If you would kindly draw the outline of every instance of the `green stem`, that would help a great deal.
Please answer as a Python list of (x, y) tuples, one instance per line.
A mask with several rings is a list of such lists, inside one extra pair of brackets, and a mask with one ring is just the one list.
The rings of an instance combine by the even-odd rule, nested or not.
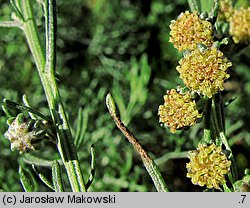
[(208, 144), (211, 142), (212, 138), (211, 125), (211, 120), (210, 122), (211, 116), (211, 103), (212, 105), (211, 99), (209, 99), (206, 104), (204, 111), (204, 132), (202, 141)]
[(215, 95), (212, 102), (213, 102), (213, 104), (214, 112), (216, 116), (215, 117), (217, 122), (216, 122), (218, 126), (219, 131), (225, 132), (225, 122), (224, 113), (224, 109), (223, 104), (224, 106), (223, 99), (220, 92), (217, 92), (219, 93)]
[(237, 166), (233, 155), (232, 152), (230, 145), (229, 146), (228, 141), (224, 133), (225, 132), (220, 132), (220, 138), (222, 142), (225, 146), (228, 151), (230, 152), (229, 157), (230, 161), (231, 159), (232, 165), (232, 177), (233, 183), (236, 182), (236, 181), (238, 177)]
[(224, 183), (223, 186), (224, 192), (232, 192), (230, 188), (225, 184), (227, 183)]
[(106, 104), (108, 108), (109, 112), (117, 126), (124, 135), (132, 145), (137, 152), (140, 156), (142, 160), (147, 171), (151, 177), (158, 192), (168, 192), (168, 190), (164, 180), (156, 164), (155, 163), (148, 154), (142, 147), (138, 140), (137, 139), (127, 128), (122, 122), (119, 117), (118, 114), (115, 103), (110, 93), (106, 96)]
[(50, 111), (54, 122), (56, 126), (57, 137), (58, 139), (57, 143), (58, 149), (66, 169), (69, 179), (71, 187), (74, 192), (79, 191), (86, 191), (79, 163), (77, 156), (76, 149), (74, 145), (73, 140), (66, 117), (64, 109), (61, 100), (57, 84), (54, 75), (55, 59), (54, 18), (54, 14), (50, 13), (55, 10), (51, 8), (54, 4), (54, 0), (50, 0), (46, 2), (48, 7), (48, 21), (46, 24), (50, 29), (46, 28), (48, 31), (46, 39), (46, 57), (42, 49), (39, 38), (36, 25), (33, 14), (32, 8), (30, 4), (30, 0), (21, 0), (20, 2), (21, 10), (23, 14), (25, 21), (23, 25), (23, 29), (29, 46), (36, 64), (41, 81), (46, 95)]
[(52, 74), (52, 76), (53, 76), (55, 72), (56, 56), (56, 39), (57, 27), (56, 18), (57, 20), (55, 8), (56, 8), (56, 1), (54, 0), (46, 0), (46, 2), (44, 6), (45, 16), (45, 23), (46, 31), (45, 29), (46, 35), (45, 33), (46, 39), (46, 65), (45, 69), (48, 74)]
[(189, 151), (185, 151), (181, 152), (171, 152), (167, 153), (161, 157), (155, 160), (155, 162), (158, 166), (159, 165), (166, 163), (168, 160), (173, 159), (187, 158), (188, 156)]
[(231, 178), (231, 182), (234, 183), (237, 179), (238, 176), (236, 163), (234, 158), (232, 152), (231, 148), (225, 135), (225, 130), (224, 125), (225, 127), (224, 120), (224, 109), (222, 103), (222, 99), (220, 93), (219, 93), (213, 97), (212, 102), (212, 115), (213, 125), (216, 135), (220, 141), (225, 147), (226, 149), (229, 153), (229, 159), (230, 159), (232, 163), (231, 174), (229, 174), (229, 178)]

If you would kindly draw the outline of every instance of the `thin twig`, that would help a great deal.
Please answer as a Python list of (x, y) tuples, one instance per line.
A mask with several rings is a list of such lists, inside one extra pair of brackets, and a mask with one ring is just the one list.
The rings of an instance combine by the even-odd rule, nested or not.
[(164, 180), (156, 164), (155, 163), (148, 154), (142, 147), (140, 143), (137, 139), (122, 122), (119, 117), (116, 108), (115, 103), (110, 93), (106, 96), (106, 104), (108, 108), (109, 112), (117, 126), (124, 135), (133, 146), (136, 151), (140, 156), (142, 160), (147, 171), (151, 177), (153, 181), (158, 192), (168, 192), (168, 190)]
[(160, 165), (167, 162), (168, 160), (173, 159), (187, 158), (188, 156), (188, 152), (190, 151), (184, 151), (182, 152), (171, 152), (167, 153), (161, 157), (155, 160), (155, 163), (158, 165)]

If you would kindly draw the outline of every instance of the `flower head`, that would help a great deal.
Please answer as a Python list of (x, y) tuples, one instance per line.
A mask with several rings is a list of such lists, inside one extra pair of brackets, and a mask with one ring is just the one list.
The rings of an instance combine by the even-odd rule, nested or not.
[(235, 43), (243, 42), (248, 44), (249, 42), (250, 44), (250, 7), (246, 8), (248, 9), (240, 8), (239, 10), (235, 10), (233, 14), (230, 18), (229, 20), (230, 26), (230, 35), (232, 36)]
[(171, 30), (170, 33), (171, 36), (169, 41), (174, 44), (174, 47), (178, 49), (181, 52), (186, 49), (190, 50), (194, 50), (195, 49), (197, 44), (200, 43), (205, 44), (203, 45), (209, 46), (213, 43), (212, 30), (212, 25), (209, 21), (201, 20), (196, 12), (190, 13), (192, 12), (186, 11), (185, 13), (181, 13), (177, 20), (171, 22), (170, 27)]
[(17, 150), (21, 153), (27, 152), (31, 150), (35, 150), (38, 145), (46, 133), (46, 128), (44, 124), (40, 120), (36, 121), (32, 119), (26, 118), (22, 115), (24, 114), (20, 114), (15, 118), (11, 118), (9, 121), (8, 119), (9, 127), (7, 131), (4, 135), (11, 143), (11, 150)]
[(233, 12), (232, 0), (220, 0), (219, 14), (218, 15), (219, 19), (228, 21), (228, 19), (232, 16)]
[(215, 144), (211, 144), (210, 146), (205, 146), (201, 144), (200, 143), (197, 149), (198, 150), (191, 151), (189, 155), (190, 161), (186, 166), (188, 170), (187, 176), (189, 179), (190, 177), (193, 184), (203, 186), (205, 185), (208, 188), (213, 188), (220, 189), (219, 186), (225, 183), (225, 177), (224, 175), (228, 173), (230, 169), (231, 161), (228, 160), (226, 156), (222, 151), (221, 147), (216, 146)]
[(175, 133), (177, 129), (179, 129), (183, 127), (190, 126), (194, 125), (196, 122), (196, 120), (202, 116), (198, 111), (196, 108), (196, 104), (189, 93), (183, 94), (179, 93), (174, 89), (172, 89), (167, 91), (166, 95), (164, 95), (164, 105), (160, 105), (158, 110), (159, 120), (162, 123), (169, 127), (171, 132)]
[(223, 57), (223, 53), (212, 47), (204, 50), (197, 49), (188, 54), (183, 58), (179, 62), (180, 66), (177, 67), (177, 71), (180, 73), (180, 77), (188, 87), (192, 90), (207, 96), (210, 98), (213, 94), (217, 94), (218, 90), (223, 90), (223, 84), (224, 80), (230, 76), (226, 73), (227, 68), (231, 66), (231, 62), (226, 59), (228, 58)]

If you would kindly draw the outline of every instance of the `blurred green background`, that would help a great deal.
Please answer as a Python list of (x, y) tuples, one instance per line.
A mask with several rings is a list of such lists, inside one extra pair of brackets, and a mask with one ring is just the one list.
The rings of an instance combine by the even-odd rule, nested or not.
[[(175, 68), (181, 56), (168, 41), (169, 37), (169, 25), (171, 20), (176, 18), (179, 13), (188, 9), (187, 0), (77, 0), (71, 1), (61, 0), (57, 2), (58, 15), (57, 66), (57, 76), (61, 94), (74, 136), (81, 117), (84, 139), (78, 147), (78, 153), (85, 179), (89, 175), (90, 146), (94, 143), (96, 154), (96, 175), (90, 191), (156, 191), (139, 157), (133, 150), (131, 146), (117, 129), (105, 106), (105, 97), (107, 93), (111, 92), (118, 105), (122, 119), (141, 142), (143, 146), (157, 162), (170, 191), (203, 191), (202, 187), (194, 186), (186, 176), (186, 164), (189, 160), (183, 157), (186, 151), (195, 149), (202, 135), (202, 123), (183, 131), (173, 134), (159, 125), (157, 113), (159, 105), (163, 103), (163, 96), (167, 89), (173, 88), (182, 83)], [(49, 116), (45, 98), (35, 66), (22, 31), (16, 29), (0, 28), (0, 99), (6, 98), (16, 102), (21, 103), (22, 94), (26, 94), (32, 107)], [(231, 76), (225, 85), (225, 89), (223, 93), (227, 99), (236, 98), (226, 109), (226, 124), (228, 137), (237, 161), (240, 176), (243, 176), (245, 169), (250, 167), (249, 161), (250, 155), (250, 128), (249, 124), (250, 114), (250, 47), (228, 57), (234, 63), (230, 72)], [(22, 155), (11, 151), (9, 141), (2, 136), (7, 129), (6, 118), (5, 114), (0, 110), (0, 190), (9, 191), (22, 191), (18, 173), (18, 164), (22, 163)], [(49, 144), (45, 144), (44, 148), (30, 154), (52, 160), (59, 157), (55, 148)], [(0, 20), (10, 20), (10, 16), (13, 11), (8, 1), (0, 0)], [(41, 6), (34, 0), (34, 8), (41, 37), (43, 37), (43, 19)], [(50, 176), (50, 169), (41, 166), (40, 171)], [(50, 191), (40, 183), (39, 191)], [(80, 107), (84, 110), (78, 116)]]

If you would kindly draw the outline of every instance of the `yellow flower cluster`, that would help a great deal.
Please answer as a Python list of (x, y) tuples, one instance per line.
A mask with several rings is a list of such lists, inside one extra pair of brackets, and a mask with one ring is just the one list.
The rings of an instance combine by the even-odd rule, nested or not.
[(208, 188), (213, 188), (220, 189), (219, 186), (224, 184), (226, 181), (225, 182), (225, 177), (224, 175), (228, 173), (230, 169), (231, 161), (228, 160), (226, 156), (222, 151), (221, 147), (217, 147), (214, 143), (209, 146), (204, 146), (200, 144), (199, 145), (197, 149), (198, 150), (191, 151), (189, 155), (190, 161), (186, 166), (188, 170), (187, 176), (189, 179), (190, 177), (193, 184), (203, 186), (205, 185)]
[(227, 68), (232, 65), (230, 61), (229, 62), (227, 58), (223, 57), (223, 53), (215, 48), (212, 47), (204, 50), (197, 49), (188, 54), (179, 61), (179, 65), (176, 70), (180, 73), (180, 77), (186, 85), (188, 87), (192, 90), (198, 93), (205, 95), (211, 99), (212, 95), (218, 92), (218, 90), (223, 90), (223, 83), (225, 79), (229, 78), (229, 76), (226, 72)]
[(241, 8), (237, 10), (234, 11), (232, 16), (229, 18), (230, 28), (230, 35), (232, 36), (235, 43), (243, 42), (248, 44), (249, 42), (250, 44), (250, 7), (246, 8), (248, 9)]
[(220, 5), (219, 9), (218, 18), (221, 20), (230, 20), (228, 19), (232, 16), (233, 12), (232, 0), (220, 0)]
[(220, 3), (219, 15), (219, 19), (229, 22), (230, 27), (230, 31), (229, 32), (233, 39), (235, 43), (239, 43), (240, 42), (248, 44), (250, 43), (250, 7), (246, 8), (241, 8), (237, 9), (233, 8), (232, 4), (232, 0), (221, 0)]
[(213, 42), (212, 31), (212, 26), (210, 22), (203, 20), (200, 19), (197, 13), (197, 12), (190, 13), (189, 11), (184, 12), (186, 13), (181, 13), (179, 17), (178, 17), (176, 21), (172, 21), (170, 25), (170, 30), (171, 28), (170, 34), (171, 36), (169, 41), (181, 52), (186, 49), (193, 50), (195, 49), (197, 44), (201, 43), (207, 46), (211, 46)]
[(196, 122), (196, 120), (202, 116), (198, 111), (196, 108), (196, 104), (189, 93), (183, 94), (179, 93), (174, 89), (172, 89), (167, 91), (166, 95), (164, 97), (164, 105), (160, 105), (159, 107), (158, 114), (160, 117), (159, 121), (169, 127), (171, 132), (175, 133), (177, 129), (179, 129), (183, 127), (190, 126), (194, 125)]

